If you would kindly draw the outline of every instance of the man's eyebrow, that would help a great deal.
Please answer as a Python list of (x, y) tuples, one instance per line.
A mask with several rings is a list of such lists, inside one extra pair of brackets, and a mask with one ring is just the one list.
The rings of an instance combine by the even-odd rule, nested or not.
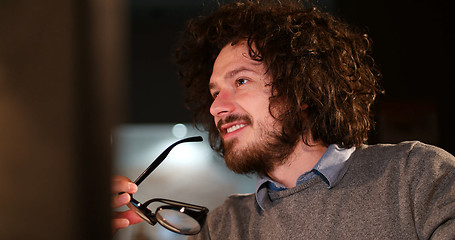
[(212, 91), (212, 89), (216, 88), (216, 84), (211, 82), (209, 82), (209, 90)]
[(239, 73), (240, 72), (245, 71), (254, 72), (252, 73), (257, 73), (257, 71), (253, 70), (253, 69), (242, 66), (243, 67), (240, 67), (231, 71), (230, 71), (225, 75), (225, 79), (229, 78)]
[[(257, 74), (259, 73), (255, 70), (254, 69), (243, 66), (240, 67), (230, 71), (225, 74), (224, 79), (227, 79), (232, 77), (239, 73), (244, 71), (248, 72), (252, 72)], [(212, 82), (209, 82), (209, 90), (212, 91), (212, 89), (216, 88), (217, 86), (217, 84)]]

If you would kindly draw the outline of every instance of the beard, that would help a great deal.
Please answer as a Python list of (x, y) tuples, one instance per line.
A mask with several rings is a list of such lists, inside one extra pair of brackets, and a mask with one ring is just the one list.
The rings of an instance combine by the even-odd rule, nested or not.
[[(223, 157), (228, 168), (234, 172), (240, 174), (249, 174), (254, 173), (262, 175), (265, 175), (270, 172), (276, 167), (286, 163), (286, 159), (293, 151), (296, 145), (295, 143), (290, 143), (284, 140), (285, 138), (280, 131), (274, 128), (268, 127), (261, 123), (257, 123), (257, 127), (260, 131), (259, 136), (254, 142), (249, 143), (244, 147), (237, 146), (240, 139), (236, 138), (226, 142), (223, 141), (224, 147), (224, 152)], [(243, 120), (251, 124), (252, 124), (251, 118), (248, 116), (233, 116), (231, 120)], [(230, 120), (227, 117), (226, 122)]]

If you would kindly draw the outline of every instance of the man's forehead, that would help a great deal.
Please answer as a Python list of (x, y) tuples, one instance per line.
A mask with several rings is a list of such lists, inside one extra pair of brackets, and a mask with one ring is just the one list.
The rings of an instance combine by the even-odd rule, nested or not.
[(228, 44), (221, 50), (216, 59), (214, 63), (211, 76), (210, 75), (209, 88), (216, 87), (216, 80), (224, 79), (228, 79), (234, 77), (238, 74), (246, 72), (247, 73), (260, 74), (262, 75), (266, 73), (265, 68), (262, 61), (252, 58), (250, 54), (250, 49), (246, 41), (241, 41), (234, 44)]

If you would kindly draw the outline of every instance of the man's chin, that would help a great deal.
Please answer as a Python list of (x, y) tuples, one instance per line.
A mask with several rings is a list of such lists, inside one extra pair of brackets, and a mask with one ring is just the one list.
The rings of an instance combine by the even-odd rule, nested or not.
[(293, 146), (279, 142), (278, 138), (272, 138), (268, 141), (262, 141), (255, 143), (246, 143), (237, 138), (233, 138), (228, 141), (223, 141), (224, 147), (224, 157), (226, 165), (230, 170), (238, 174), (264, 174), (271, 171), (276, 166), (284, 163), (286, 157), (293, 150)]
[(224, 157), (225, 162), (227, 167), (232, 171), (237, 174), (251, 174), (261, 173), (265, 170), (263, 169), (268, 167), (266, 163), (263, 162), (262, 156), (264, 156), (262, 151), (257, 148), (240, 147), (238, 141), (232, 141), (230, 146), (226, 146)]
[(223, 139), (222, 141), (225, 153), (227, 152), (231, 152), (234, 151), (234, 147), (239, 147), (237, 146), (238, 144), (238, 139), (236, 138), (231, 138), (227, 140)]

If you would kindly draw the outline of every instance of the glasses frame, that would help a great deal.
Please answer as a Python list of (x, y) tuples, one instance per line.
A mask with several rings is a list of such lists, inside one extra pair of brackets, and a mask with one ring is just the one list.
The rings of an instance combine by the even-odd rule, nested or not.
[[(138, 200), (134, 199), (132, 194), (130, 193), (131, 199), (127, 206), (132, 210), (140, 217), (151, 225), (155, 225), (157, 222), (168, 230), (185, 235), (194, 235), (200, 232), (204, 224), (209, 211), (208, 208), (201, 206), (177, 201), (168, 199), (158, 198), (151, 199), (143, 203), (139, 202)], [(167, 209), (176, 210), (194, 219), (200, 226), (199, 230), (190, 232), (185, 231), (177, 228), (157, 217), (157, 213), (161, 210), (165, 210)], [(160, 154), (151, 164), (134, 182), (137, 186), (145, 180), (164, 160), (173, 148), (180, 143), (191, 142), (199, 142), (203, 140), (201, 136), (196, 136), (179, 140), (171, 145)], [(154, 202), (164, 203), (165, 205), (160, 206), (153, 212), (147, 207)]]
[[(134, 211), (142, 218), (151, 225), (155, 225), (157, 222), (164, 227), (169, 230), (180, 234), (187, 235), (193, 235), (199, 233), (200, 229), (198, 231), (189, 233), (177, 228), (163, 220), (157, 217), (157, 213), (162, 210), (174, 210), (184, 214), (190, 217), (196, 221), (200, 225), (201, 229), (205, 222), (207, 214), (210, 211), (205, 207), (182, 202), (167, 199), (159, 198), (151, 199), (147, 201), (142, 204), (133, 197), (128, 205), (128, 207)], [(166, 205), (162, 205), (156, 208), (155, 212), (153, 212), (147, 207), (152, 203), (156, 202), (164, 203)], [(138, 209), (141, 212), (137, 212)]]

